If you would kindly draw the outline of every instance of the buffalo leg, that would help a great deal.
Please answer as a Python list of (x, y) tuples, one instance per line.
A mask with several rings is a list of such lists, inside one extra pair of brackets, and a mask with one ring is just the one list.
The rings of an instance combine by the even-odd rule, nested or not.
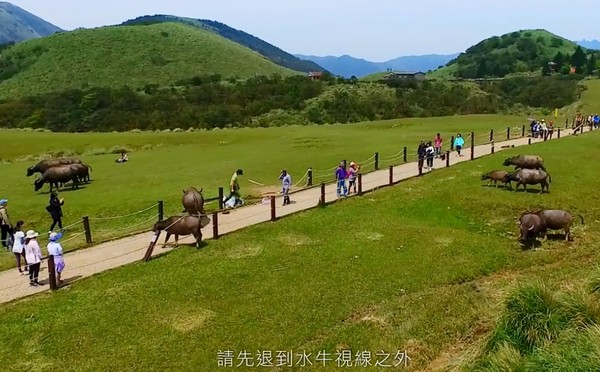
[(165, 240), (163, 244), (163, 248), (166, 247), (167, 242), (169, 239), (171, 234), (168, 231), (166, 234)]
[(178, 239), (179, 235), (175, 234), (175, 247), (178, 247)]

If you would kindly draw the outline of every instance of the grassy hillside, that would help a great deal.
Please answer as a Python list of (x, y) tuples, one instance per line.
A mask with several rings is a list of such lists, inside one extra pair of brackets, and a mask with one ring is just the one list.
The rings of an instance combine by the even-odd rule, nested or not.
[(0, 97), (7, 97), (94, 86), (109, 87), (119, 87), (126, 84), (137, 89), (149, 84), (169, 85), (178, 80), (206, 74), (219, 74), (225, 77), (247, 77), (277, 73), (289, 75), (295, 72), (276, 65), (261, 55), (215, 34), (198, 28), (175, 23), (164, 23), (145, 27), (127, 26), (104, 27), (56, 34), (46, 38), (32, 40), (16, 45), (0, 53)]
[(321, 66), (311, 61), (300, 59), (267, 42), (245, 32), (232, 28), (225, 24), (211, 20), (197, 19), (167, 15), (155, 15), (153, 16), (143, 16), (124, 22), (123, 25), (144, 25), (168, 22), (176, 22), (194, 26), (213, 32), (241, 45), (245, 46), (259, 53), (279, 65), (297, 71), (307, 72), (312, 71), (325, 71)]
[(550, 61), (560, 52), (564, 55), (573, 53), (577, 47), (575, 43), (544, 30), (523, 30), (499, 36), (495, 36), (482, 41), (466, 50), (444, 67), (431, 73), (431, 77), (441, 78), (445, 77), (466, 78), (501, 77), (511, 74), (522, 73), (541, 72), (543, 66)]
[(0, 44), (13, 43), (34, 38), (44, 37), (55, 33), (61, 31), (61, 29), (9, 2), (0, 2)]
[[(336, 351), (350, 350), (353, 366), (358, 352), (371, 352), (371, 369), (388, 354), (386, 363), (397, 364), (397, 352), (406, 352), (410, 360), (404, 370), (444, 370), (466, 359), (451, 359), (488, 336), (499, 323), (504, 300), (516, 281), (524, 284), (539, 277), (563, 279), (568, 275), (585, 273), (598, 263), (599, 234), (593, 223), (574, 226), (574, 242), (548, 241), (540, 251), (522, 251), (515, 239), (515, 218), (523, 210), (540, 206), (565, 208), (584, 215), (589, 222), (600, 219), (599, 210), (583, 196), (597, 193), (598, 168), (594, 162), (581, 162), (582, 157), (600, 157), (599, 133), (530, 146), (527, 151), (543, 156), (554, 180), (549, 195), (484, 187), (478, 177), (485, 170), (500, 168), (505, 157), (523, 152), (519, 148), (432, 173), (371, 194), (267, 224), (255, 226), (207, 244), (203, 250), (184, 247), (146, 264), (138, 263), (100, 274), (53, 294), (47, 293), (0, 307), (0, 359), (11, 361), (4, 367), (9, 372), (29, 369), (52, 370), (72, 365), (81, 370), (214, 370), (221, 351), (231, 350), (234, 366), (245, 362), (240, 357), (245, 350), (256, 365), (257, 352), (271, 351), (275, 367), (279, 350), (293, 350), (295, 366), (302, 351), (311, 354), (312, 370), (326, 369), (316, 355), (325, 350), (327, 371), (337, 368)], [(581, 349), (565, 340), (556, 344), (556, 352), (570, 355), (564, 370), (591, 370), (585, 365), (592, 343)], [(552, 370), (538, 363), (532, 370)], [(69, 256), (64, 276), (69, 278)]]

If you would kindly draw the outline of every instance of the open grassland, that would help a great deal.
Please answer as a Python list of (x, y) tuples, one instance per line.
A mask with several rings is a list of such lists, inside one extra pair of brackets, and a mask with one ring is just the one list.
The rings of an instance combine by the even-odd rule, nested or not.
[[(389, 364), (398, 350), (408, 352), (410, 369), (421, 369), (430, 364), (435, 371), (452, 364), (466, 364), (479, 349), (469, 350), (469, 346), (478, 346), (498, 323), (505, 296), (516, 282), (525, 283), (535, 277), (558, 281), (572, 273), (581, 275), (596, 263), (599, 234), (594, 222), (600, 219), (600, 209), (588, 199), (597, 193), (598, 166), (594, 159), (600, 156), (599, 133), (594, 133), (512, 150), (434, 172), (387, 189), (263, 225), (251, 227), (209, 243), (203, 250), (183, 247), (150, 262), (123, 267), (89, 278), (54, 294), (46, 294), (0, 306), (0, 356), (8, 370), (37, 369), (95, 370), (216, 369), (218, 350), (233, 350), (235, 366), (242, 360), (237, 357), (246, 350), (256, 361), (257, 351), (272, 351), (274, 364), (277, 350), (311, 353), (312, 370), (324, 368), (315, 358), (321, 349), (330, 354), (329, 369), (335, 367), (336, 350), (351, 349), (353, 357), (360, 351), (372, 351), (371, 364), (383, 360), (379, 350), (391, 353)], [(575, 242), (549, 241), (538, 251), (522, 251), (516, 241), (516, 219), (522, 211), (538, 207), (563, 208), (584, 216), (587, 224), (573, 228)], [(553, 179), (549, 195), (485, 187), (479, 178), (483, 171), (500, 168), (504, 157), (526, 152), (542, 156)]]
[[(440, 132), (448, 145), (451, 135), (461, 132), (466, 136), (473, 130), (481, 140), (493, 128), (497, 133), (524, 122), (522, 118), (497, 116), (469, 116), (425, 119), (406, 119), (364, 124), (256, 129), (243, 129), (188, 133), (106, 133), (72, 134), (16, 131), (3, 131), (2, 135), (6, 140), (3, 153), (11, 163), (0, 164), (0, 197), (9, 199), (12, 220), (23, 219), (27, 226), (43, 233), (48, 231), (51, 221), (45, 209), (48, 202), (48, 185), (36, 193), (33, 186), (34, 176), (26, 178), (26, 169), (37, 162), (32, 155), (63, 151), (68, 154), (81, 154), (80, 159), (92, 166), (92, 182), (74, 191), (67, 188), (59, 194), (65, 198), (64, 212), (66, 225), (74, 224), (84, 216), (90, 217), (95, 242), (137, 231), (148, 230), (152, 225), (157, 208), (125, 218), (98, 221), (93, 219), (126, 215), (144, 209), (163, 199), (165, 205), (165, 215), (172, 215), (181, 212), (181, 190), (192, 185), (204, 189), (205, 198), (217, 197), (219, 185), (227, 188), (232, 173), (240, 167), (245, 171), (241, 181), (241, 192), (247, 197), (260, 197), (262, 192), (278, 190), (278, 176), (282, 168), (286, 168), (297, 184), (310, 166), (314, 168), (314, 182), (332, 181), (334, 167), (343, 159), (349, 161), (361, 161), (371, 158), (375, 151), (380, 151), (380, 167), (402, 162), (401, 155), (396, 155), (407, 145), (409, 150), (408, 161), (414, 161), (419, 140), (432, 140), (436, 132)], [(121, 148), (130, 148), (129, 163), (115, 164), (116, 154), (103, 154)], [(0, 268), (12, 266), (12, 255), (0, 255)], [(65, 247), (71, 250), (84, 244), (82, 234)], [(81, 224), (72, 228), (66, 239), (84, 230)], [(247, 181), (250, 179), (271, 187), (260, 187)], [(216, 210), (217, 202), (207, 205), (208, 209)], [(374, 169), (372, 164), (363, 171)]]
[(225, 78), (244, 78), (275, 73), (289, 75), (297, 73), (277, 65), (261, 55), (249, 49), (213, 33), (196, 27), (175, 23), (162, 23), (146, 26), (111, 26), (60, 33), (44, 38), (26, 41), (2, 52), (0, 59), (6, 67), (2, 71), (4, 81), (0, 82), (0, 97), (4, 98), (60, 91), (68, 88), (81, 89), (93, 86), (117, 88), (127, 85), (133, 88), (140, 88), (148, 84), (169, 85), (179, 80), (207, 74), (219, 74)]
[(591, 113), (596, 114), (600, 114), (600, 79), (592, 79), (584, 81), (584, 85), (586, 86), (587, 90), (582, 94), (580, 102), (582, 107), (581, 112), (583, 115), (587, 115)]

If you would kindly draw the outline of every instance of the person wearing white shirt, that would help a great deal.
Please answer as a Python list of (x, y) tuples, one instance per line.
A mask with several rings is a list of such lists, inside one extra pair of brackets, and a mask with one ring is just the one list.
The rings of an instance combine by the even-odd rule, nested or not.
[(28, 230), (26, 234), (25, 239), (25, 247), (26, 259), (29, 266), (29, 277), (31, 286), (37, 286), (41, 285), (38, 281), (40, 266), (42, 258), (42, 255), (40, 247), (37, 241), (38, 233), (32, 230)]
[(47, 246), (48, 254), (53, 256), (54, 260), (56, 275), (57, 280), (59, 284), (62, 283), (61, 274), (65, 267), (63, 256), (63, 249), (61, 245), (58, 241), (63, 235), (55, 232), (52, 232), (49, 236), (49, 242)]
[(21, 267), (21, 258), (23, 258), (23, 262), (25, 271), (27, 271), (27, 265), (25, 257), (24, 247), (25, 241), (25, 233), (21, 230), (24, 223), (23, 221), (18, 221), (15, 226), (14, 239), (12, 250), (15, 256), (16, 261), (16, 265), (20, 275), (25, 275)]

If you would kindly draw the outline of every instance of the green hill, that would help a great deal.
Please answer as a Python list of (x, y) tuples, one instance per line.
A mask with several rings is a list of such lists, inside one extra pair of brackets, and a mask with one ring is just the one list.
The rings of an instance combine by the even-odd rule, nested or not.
[(277, 65), (255, 52), (208, 31), (176, 23), (162, 23), (143, 27), (131, 26), (114, 26), (60, 33), (45, 38), (31, 40), (9, 47), (0, 54), (0, 97), (31, 95), (70, 88), (103, 87), (119, 87), (125, 85), (136, 88), (150, 84), (167, 85), (179, 80), (201, 75), (218, 74), (225, 78), (236, 77), (240, 78), (277, 73), (288, 75), (297, 73)]
[(449, 62), (446, 66), (431, 73), (431, 77), (442, 78), (446, 77), (453, 78), (471, 78), (502, 77), (513, 74), (541, 73), (543, 67), (553, 60), (559, 52), (563, 55), (572, 55), (578, 46), (573, 42), (544, 30), (523, 30), (499, 36), (495, 36), (482, 41), (466, 50), (455, 59)]

